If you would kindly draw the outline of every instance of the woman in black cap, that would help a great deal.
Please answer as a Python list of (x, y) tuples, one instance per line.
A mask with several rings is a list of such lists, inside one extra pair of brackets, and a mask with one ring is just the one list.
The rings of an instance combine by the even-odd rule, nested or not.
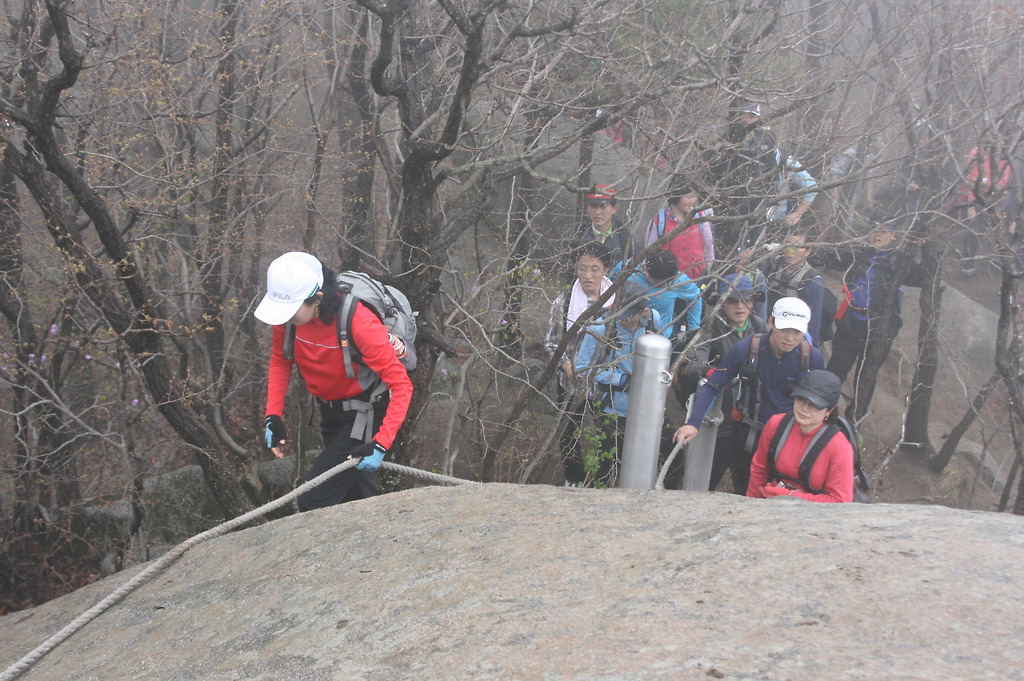
[(768, 498), (779, 496), (795, 496), (811, 501), (830, 503), (854, 501), (854, 451), (846, 436), (836, 424), (841, 385), (837, 376), (826, 370), (811, 370), (804, 374), (793, 391), (794, 405), (791, 413), (773, 415), (765, 425), (753, 458), (747, 497)]

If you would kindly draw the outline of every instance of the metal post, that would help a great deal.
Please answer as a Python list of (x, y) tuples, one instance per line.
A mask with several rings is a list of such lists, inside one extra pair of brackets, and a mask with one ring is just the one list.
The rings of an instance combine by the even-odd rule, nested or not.
[(657, 476), (660, 440), (664, 417), (664, 408), (667, 391), (671, 380), (668, 370), (671, 356), (671, 342), (660, 334), (646, 334), (637, 339), (634, 350), (633, 369), (629, 392), (629, 400), (623, 446), (622, 463), (618, 483), (619, 488), (644, 489), (653, 489)]
[[(682, 485), (682, 490), (697, 491), (708, 491), (717, 436), (718, 428), (724, 418), (721, 407), (722, 394), (713, 403), (702, 422), (697, 435), (686, 445), (684, 474)], [(690, 407), (695, 398), (694, 394), (690, 399)]]

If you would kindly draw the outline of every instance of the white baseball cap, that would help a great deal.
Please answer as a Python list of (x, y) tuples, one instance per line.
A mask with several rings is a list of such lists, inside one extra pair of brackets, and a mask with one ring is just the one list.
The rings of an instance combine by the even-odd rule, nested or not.
[(304, 301), (321, 289), (323, 285), (323, 269), (319, 260), (310, 254), (302, 252), (288, 252), (275, 259), (267, 269), (267, 292), (255, 311), (255, 317), (265, 323), (272, 325), (284, 324), (292, 318)]
[(773, 307), (772, 315), (776, 329), (796, 329), (803, 333), (807, 332), (811, 314), (810, 309), (805, 302), (795, 297), (786, 297), (778, 300)]

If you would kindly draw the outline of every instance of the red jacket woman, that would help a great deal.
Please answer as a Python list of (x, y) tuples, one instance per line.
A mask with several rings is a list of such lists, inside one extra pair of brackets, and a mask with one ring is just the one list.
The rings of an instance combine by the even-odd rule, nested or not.
[[(320, 412), (324, 449), (304, 477), (307, 482), (349, 459), (361, 459), (356, 469), (348, 469), (301, 495), (297, 503), (302, 511), (378, 495), (377, 470), (406, 415), (413, 387), (385, 326), (370, 309), (356, 302), (350, 332), (350, 343), (354, 343), (362, 357), (352, 377), (346, 373), (335, 321), (343, 298), (333, 273), (310, 254), (290, 251), (273, 261), (267, 271), (267, 293), (254, 313), (258, 319), (273, 326), (273, 343), (269, 367), (265, 444), (277, 457), (284, 456), (281, 447), (287, 440), (282, 414), (292, 367), (297, 366), (310, 393), (316, 398)], [(286, 358), (284, 344), (288, 323), (294, 325), (293, 359)], [(374, 390), (382, 383), (387, 390)]]
[(752, 461), (747, 497), (768, 498), (779, 496), (796, 496), (809, 501), (832, 503), (854, 501), (854, 453), (850, 443), (842, 432), (835, 432), (821, 450), (806, 478), (810, 488), (802, 482), (799, 470), (806, 454), (819, 437), (826, 435), (830, 420), (835, 420), (841, 385), (837, 376), (825, 370), (812, 370), (803, 375), (793, 393), (792, 425), (787, 436), (778, 445), (778, 450), (772, 458), (770, 448), (777, 431), (790, 414), (776, 414), (767, 421)]

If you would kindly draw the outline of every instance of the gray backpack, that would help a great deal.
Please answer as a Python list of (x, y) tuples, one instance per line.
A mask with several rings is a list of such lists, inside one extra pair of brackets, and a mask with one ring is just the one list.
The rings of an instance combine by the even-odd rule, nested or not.
[[(362, 302), (378, 317), (391, 334), (401, 339), (408, 351), (400, 360), (408, 372), (414, 370), (417, 365), (415, 342), (417, 330), (416, 319), (406, 296), (396, 288), (384, 284), (361, 272), (348, 271), (339, 273), (336, 279), (343, 298), (336, 317), (338, 341), (343, 354), (346, 374), (351, 379), (357, 375), (354, 363), (362, 363), (361, 354), (355, 343), (350, 341), (350, 331), (356, 302)], [(283, 350), (286, 359), (294, 359), (295, 326), (288, 322)]]

